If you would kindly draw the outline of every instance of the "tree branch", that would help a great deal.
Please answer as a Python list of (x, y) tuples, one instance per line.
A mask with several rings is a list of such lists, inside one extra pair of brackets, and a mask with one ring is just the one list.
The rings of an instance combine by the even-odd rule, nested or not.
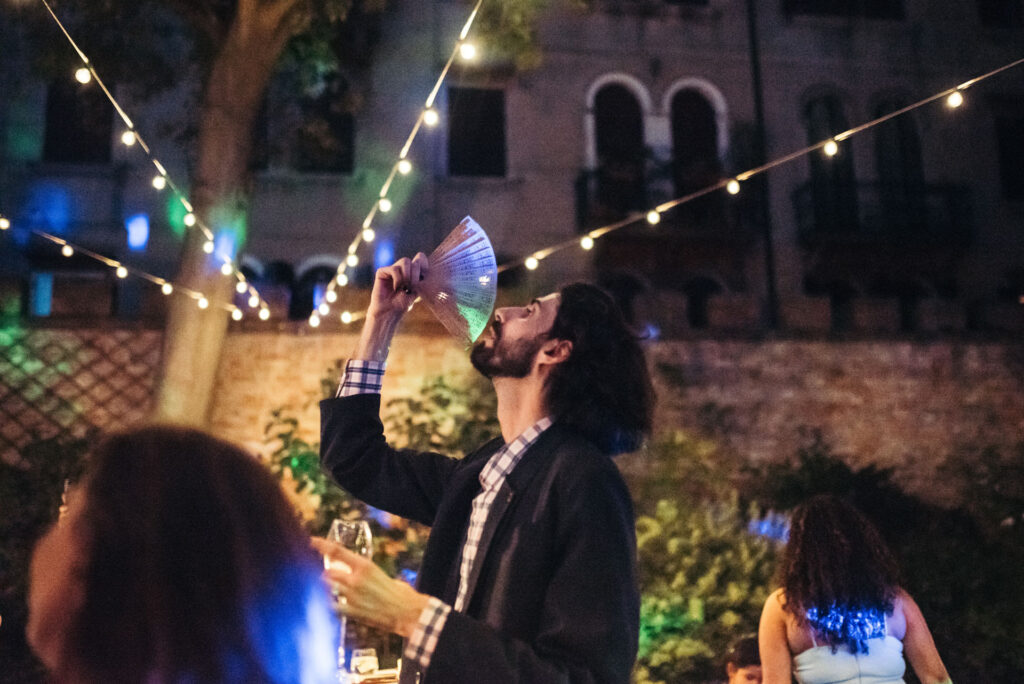
[(227, 31), (227, 24), (220, 19), (213, 9), (211, 3), (203, 2), (191, 2), (187, 0), (167, 0), (167, 5), (198, 33), (206, 39), (212, 46), (216, 46), (222, 42)]

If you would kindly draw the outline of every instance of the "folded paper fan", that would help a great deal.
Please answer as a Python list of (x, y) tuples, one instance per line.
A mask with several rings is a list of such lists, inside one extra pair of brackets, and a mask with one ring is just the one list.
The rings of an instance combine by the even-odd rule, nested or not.
[(497, 267), (493, 250), (485, 231), (468, 215), (441, 243), (429, 256), (429, 270), (417, 288), (419, 296), (450, 333), (467, 344), (474, 342), (486, 327), (491, 315), (496, 297)]

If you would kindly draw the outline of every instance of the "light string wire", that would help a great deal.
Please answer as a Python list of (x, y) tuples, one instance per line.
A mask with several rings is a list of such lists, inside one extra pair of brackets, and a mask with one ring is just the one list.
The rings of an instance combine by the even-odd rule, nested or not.
[[(336, 275), (329, 283), (325, 295), (325, 300), (311, 314), (308, 320), (310, 325), (317, 327), (320, 323), (321, 317), (329, 314), (331, 304), (337, 300), (336, 287), (345, 287), (348, 283), (347, 269), (358, 265), (357, 251), (362, 243), (372, 242), (376, 237), (372, 225), (378, 212), (387, 213), (392, 206), (388, 193), (397, 174), (405, 175), (413, 169), (408, 158), (413, 142), (423, 125), (432, 126), (438, 122), (438, 115), (434, 107), (435, 100), (456, 58), (461, 55), (468, 61), (476, 49), (466, 40), (484, 0), (477, 0), (462, 28), (450, 54), (416, 119), (398, 155), (378, 193), (378, 197), (369, 210), (362, 223), (360, 231), (349, 244), (346, 257), (337, 268)], [(344, 311), (339, 318), (346, 324), (363, 318), (362, 314)]]
[[(644, 220), (652, 224), (658, 223), (662, 213), (711, 193), (724, 189), (731, 194), (737, 194), (740, 190), (740, 184), (757, 175), (820, 150), (824, 150), (827, 156), (834, 156), (838, 152), (837, 144), (855, 135), (941, 99), (946, 98), (949, 106), (956, 109), (963, 103), (962, 92), (968, 88), (1008, 70), (1024, 64), (1024, 57), (916, 102), (818, 142), (713, 184), (680, 197), (661, 203), (646, 211), (634, 212), (615, 222), (589, 230), (583, 237), (574, 237), (535, 251), (525, 256), (499, 264), (496, 270), (500, 273), (519, 266), (526, 266), (528, 270), (535, 270), (542, 260), (555, 253), (574, 246), (580, 246), (586, 250), (592, 249), (596, 240), (612, 232)], [(365, 318), (365, 313), (345, 311), (341, 316), (341, 322), (348, 324)], [(436, 95), (447, 66), (431, 95)], [(315, 310), (310, 321), (314, 327), (320, 322), (313, 323), (313, 317), (318, 316)], [(402, 153), (407, 152), (408, 142)], [(340, 266), (339, 274), (345, 270)], [(326, 313), (322, 308), (320, 313)]]
[[(214, 253), (215, 247), (215, 234), (195, 212), (184, 191), (173, 180), (125, 111), (117, 101), (88, 58), (78, 45), (47, 0), (40, 1), (78, 55), (85, 68), (96, 82), (128, 129), (122, 135), (121, 140), (127, 147), (138, 143), (157, 171), (152, 183), (157, 192), (167, 187), (179, 201), (187, 213), (184, 220), (186, 227), (199, 229), (205, 238), (203, 251), (220, 259), (221, 263), (221, 272), (225, 275), (233, 275), (236, 280), (235, 292), (239, 294), (248, 294), (250, 303), (255, 297), (261, 310), (261, 319), (266, 319), (262, 312), (268, 306), (258, 292), (235, 265), (232, 257)], [(228, 309), (232, 312), (238, 308), (228, 305)], [(31, 230), (37, 234), (46, 235), (41, 231)]]
[[(160, 287), (164, 295), (175, 293), (189, 297), (195, 300), (200, 309), (207, 309), (210, 305), (210, 301), (202, 292), (175, 283), (170, 280), (155, 275), (71, 242), (66, 239), (36, 228), (18, 225), (0, 212), (0, 232), (6, 232), (10, 230), (23, 230), (60, 246), (63, 257), (70, 258), (79, 254), (99, 262), (115, 270), (115, 275), (122, 280), (130, 276), (145, 280)], [(222, 303), (217, 306), (229, 313), (234, 320), (241, 320), (243, 316), (242, 309), (232, 304)], [(265, 321), (269, 316), (269, 309), (257, 298), (250, 297), (249, 304), (253, 309), (260, 305), (259, 317)]]
[(622, 228), (644, 220), (652, 224), (658, 223), (662, 213), (716, 191), (724, 189), (731, 194), (737, 194), (740, 190), (740, 184), (757, 175), (820, 150), (824, 151), (827, 156), (834, 156), (838, 150), (837, 143), (844, 141), (855, 135), (941, 99), (946, 98), (951, 108), (958, 108), (963, 101), (962, 92), (968, 88), (1008, 70), (1024, 64), (1024, 57), (914, 103), (798, 150), (683, 196), (661, 203), (646, 211), (633, 212), (620, 220), (588, 231), (583, 237), (575, 237), (535, 251), (521, 258), (504, 262), (498, 266), (498, 273), (523, 265), (532, 270), (538, 267), (540, 261), (554, 253), (576, 245), (588, 250), (593, 247), (593, 241)]

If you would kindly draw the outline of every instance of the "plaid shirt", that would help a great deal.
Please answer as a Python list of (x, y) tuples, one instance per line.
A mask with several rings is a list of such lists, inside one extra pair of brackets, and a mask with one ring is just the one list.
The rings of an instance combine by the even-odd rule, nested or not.
[[(475, 560), (481, 535), (491, 506), (501, 486), (527, 450), (553, 422), (548, 416), (540, 420), (494, 454), (480, 473), (481, 491), (473, 500), (471, 517), (461, 557), (459, 590), (454, 609), (462, 612), (467, 601), (468, 579)], [(434, 597), (430, 597), (427, 605), (421, 612), (417, 626), (407, 640), (403, 655), (426, 670), (452, 607)], [(367, 393), (380, 393), (386, 363), (358, 360), (349, 360), (336, 396), (345, 397)]]

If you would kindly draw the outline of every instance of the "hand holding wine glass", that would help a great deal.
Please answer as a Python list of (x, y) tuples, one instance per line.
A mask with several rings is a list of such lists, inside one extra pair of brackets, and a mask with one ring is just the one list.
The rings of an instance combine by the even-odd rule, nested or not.
[[(341, 519), (334, 519), (327, 536), (328, 540), (360, 556), (370, 558), (373, 553), (372, 534), (369, 525), (366, 521), (349, 521)], [(340, 681), (346, 677), (346, 639), (347, 625), (344, 607), (346, 600), (345, 596), (341, 595), (338, 600), (342, 605), (342, 614), (340, 620), (338, 655), (337, 667)], [(330, 553), (324, 553), (324, 568), (329, 571), (336, 570), (344, 573), (351, 574), (353, 570), (350, 564), (338, 559)]]

